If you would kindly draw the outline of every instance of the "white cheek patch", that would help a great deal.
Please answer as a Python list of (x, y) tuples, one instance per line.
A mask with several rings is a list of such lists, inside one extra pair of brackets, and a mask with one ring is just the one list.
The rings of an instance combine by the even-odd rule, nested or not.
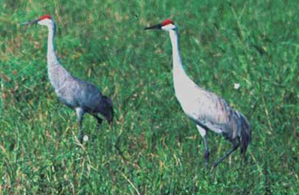
[(169, 25), (162, 26), (162, 28), (160, 29), (167, 31), (169, 31), (175, 29), (175, 26), (172, 24), (167, 24)]

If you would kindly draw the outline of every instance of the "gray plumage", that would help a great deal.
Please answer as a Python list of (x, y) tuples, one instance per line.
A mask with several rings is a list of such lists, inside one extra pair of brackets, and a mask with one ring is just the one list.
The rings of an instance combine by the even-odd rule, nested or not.
[(92, 84), (81, 80), (72, 76), (66, 69), (62, 67), (57, 58), (55, 52), (54, 45), (55, 27), (55, 23), (50, 16), (44, 16), (32, 22), (28, 22), (24, 24), (38, 23), (38, 24), (48, 26), (48, 39), (47, 58), (48, 74), (51, 84), (55, 90), (55, 92), (63, 104), (64, 104), (71, 108), (76, 110), (78, 120), (79, 128), (79, 135), (82, 140), (82, 136), (81, 132), (83, 117), (85, 113), (89, 113), (96, 118), (99, 124), (101, 124), (102, 120), (98, 115), (99, 113), (103, 115), (108, 122), (111, 123), (113, 119), (113, 108), (111, 99), (107, 97), (102, 95), (99, 89)]
[(175, 93), (176, 97), (187, 116), (195, 122), (199, 132), (203, 138), (205, 149), (205, 155), (206, 164), (208, 164), (209, 158), (209, 151), (206, 136), (206, 131), (210, 130), (217, 133), (221, 134), (230, 141), (231, 141), (234, 147), (230, 150), (222, 157), (214, 163), (214, 167), (215, 167), (240, 146), (241, 148), (241, 153), (245, 153), (251, 138), (251, 130), (247, 119), (240, 113), (234, 110), (221, 98), (215, 94), (201, 88), (197, 85), (189, 78), (184, 70), (179, 50), (178, 36), (178, 32), (177, 28), (171, 20), (166, 20), (163, 22), (145, 29), (161, 29), (169, 32), (172, 46), (173, 64), (173, 78)]
[(199, 94), (197, 98), (198, 106), (198, 111), (196, 112), (196, 116), (190, 116), (196, 123), (198, 125), (207, 130), (209, 129), (217, 133), (221, 133), (221, 134), (235, 145), (238, 145), (240, 142), (241, 153), (245, 153), (250, 142), (251, 132), (249, 124), (245, 116), (238, 112), (234, 110), (221, 98), (215, 94), (202, 89), (198, 87)]

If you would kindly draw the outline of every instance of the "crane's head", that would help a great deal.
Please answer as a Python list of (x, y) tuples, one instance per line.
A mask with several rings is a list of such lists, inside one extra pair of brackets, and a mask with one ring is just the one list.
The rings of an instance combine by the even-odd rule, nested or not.
[(100, 106), (99, 109), (100, 112), (105, 118), (108, 122), (110, 124), (113, 120), (114, 113), (113, 109), (113, 105), (112, 101), (109, 97), (105, 96), (102, 96), (101, 102), (99, 106)]
[(146, 27), (145, 30), (156, 29), (164, 30), (167, 31), (176, 30), (176, 26), (175, 26), (173, 21), (170, 19), (168, 19), (156, 25), (150, 26), (151, 27)]
[(54, 23), (54, 21), (53, 21), (51, 16), (49, 15), (44, 15), (35, 20), (22, 23), (21, 25), (30, 25), (37, 24), (47, 26), (53, 25)]

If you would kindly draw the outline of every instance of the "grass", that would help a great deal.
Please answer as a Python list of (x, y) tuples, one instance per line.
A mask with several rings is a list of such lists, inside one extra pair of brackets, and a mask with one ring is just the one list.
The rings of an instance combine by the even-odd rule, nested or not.
[[(187, 1), (175, 0), (156, 1), (132, 0), (127, 2), (86, 0), (80, 2), (25, 0), (12, 1), (4, 0), (0, 8), (0, 175), (0, 194), (299, 194), (299, 166), (298, 162), (299, 144), (299, 101), (299, 79), (298, 59), (299, 51), (298, 2), (294, 0), (285, 1), (257, 0), (240, 1), (194, 0)], [(204, 166), (203, 142), (194, 125), (184, 114), (174, 96), (171, 69), (171, 47), (167, 32), (144, 32), (144, 27), (170, 17), (179, 26), (181, 53), (188, 75), (204, 88), (221, 95), (233, 107), (248, 117), (252, 127), (252, 142), (249, 147), (246, 160), (237, 152), (212, 171)], [(113, 98), (115, 109), (115, 120), (111, 128), (106, 122), (97, 130), (95, 120), (86, 114), (83, 124), (84, 132), (89, 135), (89, 141), (81, 145), (76, 141), (77, 127), (75, 113), (59, 102), (47, 78), (46, 55), (46, 45), (47, 29), (40, 26), (22, 27), (18, 24), (45, 14), (51, 14), (57, 23), (56, 44), (57, 52), (64, 67), (77, 77), (95, 84), (107, 95)], [(207, 137), (212, 151), (211, 159), (216, 161), (231, 145), (220, 136), (210, 132)], [(233, 89), (234, 83), (240, 83), (240, 90)]]

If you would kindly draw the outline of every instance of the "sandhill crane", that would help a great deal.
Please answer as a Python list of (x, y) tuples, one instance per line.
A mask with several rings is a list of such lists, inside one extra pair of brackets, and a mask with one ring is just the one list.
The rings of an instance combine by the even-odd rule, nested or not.
[(145, 30), (154, 29), (160, 29), (169, 32), (172, 47), (173, 67), (173, 80), (176, 97), (180, 104), (183, 110), (189, 118), (196, 123), (197, 128), (204, 141), (205, 151), (204, 157), (207, 165), (208, 163), (210, 154), (206, 138), (206, 134), (207, 130), (211, 130), (222, 135), (232, 143), (233, 148), (227, 152), (224, 156), (218, 159), (214, 164), (214, 168), (240, 146), (241, 148), (241, 153), (245, 153), (251, 138), (251, 132), (249, 124), (245, 116), (229, 107), (227, 103), (220, 97), (213, 93), (199, 87), (187, 75), (183, 67), (179, 49), (178, 34), (178, 30), (172, 20), (168, 19), (157, 25), (145, 28)]
[(55, 27), (55, 23), (51, 16), (47, 15), (43, 16), (30, 22), (26, 22), (21, 24), (26, 25), (37, 24), (45, 26), (48, 28), (48, 39), (47, 56), (48, 76), (51, 84), (62, 103), (75, 110), (77, 116), (79, 128), (79, 137), (82, 142), (82, 123), (84, 114), (87, 113), (91, 114), (97, 121), (99, 125), (102, 123), (102, 119), (98, 115), (98, 113), (102, 114), (109, 123), (111, 123), (113, 119), (113, 108), (111, 99), (106, 96), (102, 95), (98, 88), (97, 89), (94, 85), (84, 81), (72, 76), (66, 69), (62, 67), (57, 58), (55, 52), (54, 43)]

